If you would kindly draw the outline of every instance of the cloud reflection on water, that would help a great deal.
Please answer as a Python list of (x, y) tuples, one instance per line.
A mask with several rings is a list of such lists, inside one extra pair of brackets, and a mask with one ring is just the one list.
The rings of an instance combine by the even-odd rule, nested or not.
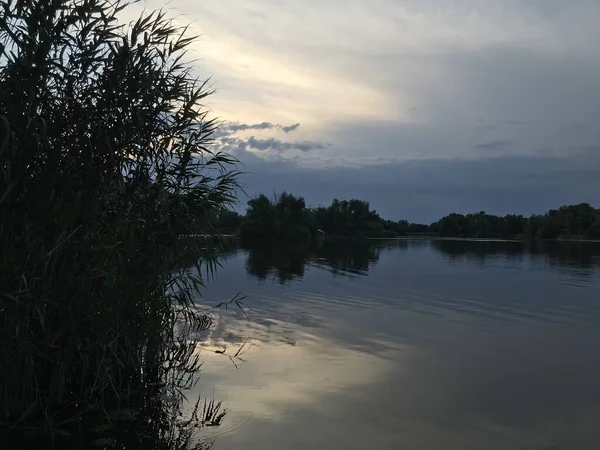
[[(268, 269), (263, 280), (250, 270), (247, 252), (233, 254), (213, 286), (208, 286), (206, 299), (222, 299), (238, 290), (248, 295), (249, 319), (238, 312), (218, 312), (215, 330), (204, 340), (202, 389), (215, 389), (231, 411), (215, 445), (216, 449), (342, 448), (495, 449), (596, 449), (600, 438), (600, 390), (595, 377), (600, 371), (600, 355), (596, 349), (600, 338), (600, 311), (594, 294), (600, 286), (600, 276), (595, 249), (565, 250), (562, 244), (537, 252), (518, 246), (496, 243), (464, 243), (462, 247), (417, 241), (391, 244), (373, 243), (372, 249), (344, 250), (339, 257), (328, 259), (317, 253), (306, 258), (302, 278), (278, 279), (279, 272)], [(584, 284), (569, 285), (560, 277), (582, 270), (589, 272)], [(252, 344), (237, 369), (228, 358), (245, 342)], [(341, 276), (350, 265), (363, 268), (363, 275)], [(262, 255), (261, 260), (277, 269), (279, 263)], [(216, 354), (227, 345), (226, 355)]]

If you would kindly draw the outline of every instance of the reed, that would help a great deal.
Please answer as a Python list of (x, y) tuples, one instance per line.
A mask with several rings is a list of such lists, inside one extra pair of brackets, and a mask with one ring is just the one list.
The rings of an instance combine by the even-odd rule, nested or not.
[[(203, 104), (212, 91), (206, 82), (194, 76), (187, 49), (194, 39), (161, 11), (145, 14), (134, 22), (123, 25), (117, 20), (129, 3), (100, 0), (8, 1), (3, 3), (0, 26), (0, 424), (11, 428), (42, 424), (52, 427), (78, 420), (88, 411), (126, 404), (150, 386), (163, 383), (171, 367), (180, 365), (178, 385), (183, 388), (199, 363), (193, 356), (193, 342), (174, 331), (182, 320), (200, 331), (210, 325), (210, 320), (193, 309), (193, 300), (215, 263), (206, 244), (207, 236), (213, 247), (221, 242), (216, 230), (217, 213), (235, 201), (237, 163), (229, 156), (211, 151), (210, 145), (215, 126)], [(195, 271), (181, 268), (181, 255), (194, 255)], [(203, 239), (177, 239), (181, 235), (203, 235)]]

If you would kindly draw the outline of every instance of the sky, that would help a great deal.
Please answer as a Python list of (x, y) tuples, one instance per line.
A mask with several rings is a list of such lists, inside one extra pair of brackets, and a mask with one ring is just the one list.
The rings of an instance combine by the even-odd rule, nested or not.
[[(303, 196), (309, 205), (328, 205), (333, 198), (366, 200), (385, 218), (429, 223), (450, 212), (537, 213), (568, 203), (588, 202), (600, 208), (600, 26), (600, 1), (596, 0), (370, 0), (224, 0), (220, 1), (174, 0), (167, 4), (150, 0), (134, 8), (165, 8), (200, 38), (191, 46), (199, 76), (209, 78), (215, 93), (206, 105), (222, 124), (213, 148), (231, 153), (243, 163), (241, 181), (248, 196), (286, 191)], [(241, 193), (239, 208), (244, 209), (248, 197)]]

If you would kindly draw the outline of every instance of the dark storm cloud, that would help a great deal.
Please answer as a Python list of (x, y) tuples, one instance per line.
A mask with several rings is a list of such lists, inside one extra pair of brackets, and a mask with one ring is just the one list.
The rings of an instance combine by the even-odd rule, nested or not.
[[(396, 220), (403, 219), (414, 221), (431, 222), (444, 215), (454, 212), (464, 213), (482, 211), (497, 214), (517, 213), (527, 215), (544, 211), (565, 204), (585, 202), (600, 207), (600, 146), (582, 150), (568, 157), (540, 156), (518, 156), (471, 159), (438, 159), (419, 161), (391, 162), (359, 167), (336, 167), (317, 169), (299, 167), (295, 162), (286, 160), (268, 161), (244, 151), (240, 156), (248, 171), (242, 180), (249, 197), (262, 192), (287, 191), (303, 196), (310, 205), (329, 204), (333, 198), (345, 199), (356, 198), (367, 200), (384, 217)], [(241, 204), (245, 204), (245, 196), (240, 198)]]
[(286, 133), (288, 133), (297, 129), (300, 125), (299, 123), (296, 123), (289, 126), (285, 126), (281, 127), (282, 131), (283, 131)]
[(248, 148), (248, 143), (240, 138), (232, 137), (224, 137), (219, 140), (219, 144), (218, 146), (219, 150), (228, 153), (233, 153), (237, 151), (244, 151)]
[(297, 149), (306, 152), (315, 149), (321, 149), (325, 148), (323, 144), (319, 142), (306, 141), (292, 142), (285, 142), (274, 138), (262, 139), (258, 139), (253, 136), (248, 139), (247, 143), (249, 147), (259, 150), (267, 150), (269, 149), (277, 151), (281, 151)]
[(476, 148), (486, 150), (495, 150), (506, 147), (511, 144), (512, 141), (508, 140), (493, 140), (495, 141), (491, 141), (479, 144), (476, 145)]
[(233, 132), (247, 130), (263, 130), (276, 128), (282, 126), (267, 122), (263, 122), (258, 124), (249, 124), (233, 123), (229, 124), (226, 128)]
[(220, 137), (229, 136), (235, 133), (251, 130), (277, 130), (282, 131), (287, 134), (297, 129), (301, 125), (298, 123), (286, 126), (269, 122), (263, 122), (255, 124), (250, 124), (234, 122), (226, 122), (219, 125), (217, 132), (215, 133), (215, 137)]
[(254, 149), (264, 151), (271, 150), (275, 152), (281, 152), (291, 150), (299, 150), (304, 152), (308, 152), (315, 149), (325, 149), (324, 143), (312, 141), (305, 141), (287, 142), (273, 138), (261, 139), (251, 136), (248, 140), (238, 137), (222, 137), (217, 142), (217, 146), (220, 151), (229, 153), (233, 153), (237, 156), (241, 156), (237, 153), (250, 149)]

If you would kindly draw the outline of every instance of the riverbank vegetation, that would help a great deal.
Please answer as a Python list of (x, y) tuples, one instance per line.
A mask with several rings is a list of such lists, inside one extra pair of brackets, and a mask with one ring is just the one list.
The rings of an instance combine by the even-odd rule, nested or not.
[[(270, 198), (263, 194), (249, 200), (245, 216), (237, 215), (234, 221), (238, 223), (239, 235), (243, 241), (271, 239), (292, 241), (305, 240), (313, 240), (323, 235), (331, 239), (378, 237), (394, 237), (411, 231), (420, 232), (425, 231), (426, 227), (404, 221), (396, 222), (382, 219), (377, 212), (371, 209), (368, 202), (354, 199), (347, 201), (334, 200), (328, 207), (308, 208), (303, 198), (285, 192)], [(228, 213), (228, 223), (234, 223), (230, 218), (232, 213)]]
[[(208, 117), (202, 103), (211, 92), (206, 83), (193, 75), (185, 52), (192, 39), (161, 12), (147, 14), (125, 27), (117, 21), (128, 4), (99, 0), (43, 2), (16, 1), (4, 4), (0, 25), (0, 264), (0, 428), (45, 430), (56, 438), (59, 428), (82, 423), (90, 413), (105, 415), (121, 408), (148, 404), (151, 386), (154, 399), (164, 391), (155, 386), (183, 389), (190, 381), (182, 374), (168, 380), (173, 368), (189, 376), (197, 367), (192, 334), (181, 335), (175, 326), (183, 321), (191, 334), (211, 326), (209, 317), (195, 310), (193, 298), (204, 281), (199, 275), (211, 267), (212, 255), (206, 248), (206, 236), (219, 245), (218, 216), (233, 202), (236, 183), (235, 160), (208, 150), (215, 124)], [(194, 255), (195, 270), (182, 270), (180, 255)], [(203, 240), (179, 237), (201, 233)], [(157, 422), (154, 433), (168, 432)]]
[(451, 214), (432, 224), (429, 229), (438, 236), (447, 237), (492, 238), (537, 239), (600, 239), (600, 210), (594, 208), (585, 202), (577, 205), (568, 205), (553, 209), (543, 214), (535, 214), (528, 217), (517, 215), (496, 216), (482, 212), (474, 214)]
[(409, 222), (405, 220), (394, 221), (384, 219), (365, 201), (353, 199), (348, 201), (335, 199), (328, 207), (308, 208), (304, 199), (287, 193), (270, 198), (262, 194), (249, 201), (245, 217), (232, 211), (225, 214), (223, 222), (227, 224), (227, 230), (237, 229), (243, 241), (267, 239), (286, 240), (309, 240), (319, 236), (321, 231), (329, 238), (351, 239), (424, 235), (442, 237), (522, 239), (600, 239), (600, 211), (586, 203), (564, 206), (540, 215), (523, 216), (513, 214), (498, 216), (482, 212), (471, 214), (450, 214), (429, 225)]
[(264, 195), (260, 195), (248, 201), (248, 207), (239, 229), (242, 240), (254, 239), (299, 240), (308, 240), (315, 239), (317, 232), (317, 223), (311, 210), (306, 207), (304, 199), (285, 192), (271, 199)]

